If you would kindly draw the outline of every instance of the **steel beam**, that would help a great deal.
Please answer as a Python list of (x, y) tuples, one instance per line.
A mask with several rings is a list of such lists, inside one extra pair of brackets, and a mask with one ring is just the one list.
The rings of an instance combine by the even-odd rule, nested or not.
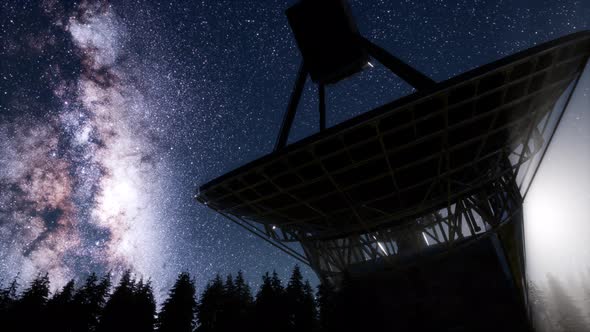
[(308, 74), (303, 61), (300, 66), (300, 67), (290, 99), (287, 110), (284, 116), (282, 124), (280, 129), (278, 138), (275, 146), (274, 151), (277, 151), (286, 146), (288, 138), (297, 109), (305, 84)]

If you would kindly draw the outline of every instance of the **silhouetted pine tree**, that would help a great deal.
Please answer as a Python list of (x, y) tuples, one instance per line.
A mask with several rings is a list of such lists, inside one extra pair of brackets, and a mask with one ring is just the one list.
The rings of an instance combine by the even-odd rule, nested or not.
[(548, 285), (550, 296), (550, 300), (552, 303), (552, 318), (558, 326), (559, 330), (565, 332), (581, 332), (590, 331), (586, 323), (585, 318), (581, 311), (577, 306), (574, 299), (569, 295), (564, 287), (559, 280), (557, 280), (554, 276), (549, 274), (547, 277)]
[(57, 292), (48, 300), (45, 311), (46, 323), (47, 324), (46, 329), (49, 331), (74, 331), (74, 326), (71, 317), (72, 312), (74, 312), (74, 305), (73, 300), (75, 289), (75, 285), (73, 280), (71, 280), (62, 288), (62, 290)]
[(223, 293), (220, 300), (221, 306), (218, 317), (217, 331), (223, 331), (221, 332), (240, 330), (249, 330), (251, 325), (252, 297), (249, 287), (245, 281), (242, 273), (240, 270), (235, 280), (230, 273), (227, 277), (223, 289)]
[(119, 283), (112, 294), (109, 298), (104, 307), (103, 313), (97, 330), (101, 332), (131, 331), (135, 330), (135, 324), (131, 305), (132, 307), (134, 301), (135, 281), (131, 277), (130, 271), (126, 271), (123, 275)]
[(250, 287), (246, 282), (244, 278), (243, 273), (242, 271), (239, 271), (235, 279), (236, 292), (239, 299), (241, 303), (248, 305), (252, 305), (253, 303), (253, 299)]
[(235, 291), (237, 310), (237, 314), (235, 320), (237, 326), (242, 326), (242, 330), (244, 328), (249, 329), (252, 323), (253, 299), (250, 287), (246, 282), (243, 275), (243, 271), (239, 271), (235, 279)]
[(156, 305), (150, 280), (144, 283), (141, 279), (134, 288), (134, 290), (131, 307), (133, 313), (131, 317), (134, 327), (134, 331), (141, 332), (150, 332), (154, 331), (156, 312)]
[(237, 297), (237, 290), (235, 285), (231, 274), (227, 275), (225, 283), (224, 283), (222, 295), (220, 300), (221, 304), (221, 309), (218, 315), (218, 326), (217, 331), (224, 332), (235, 331), (233, 330), (240, 327), (236, 325), (239, 314), (239, 305)]
[(149, 332), (154, 331), (155, 317), (155, 302), (150, 282), (144, 283), (142, 279), (138, 282), (131, 278), (131, 273), (128, 271), (123, 274), (120, 282), (107, 302), (104, 308), (100, 321), (98, 331), (111, 332), (126, 331)]
[(583, 283), (585, 284), (581, 287), (583, 287), (584, 295), (583, 305), (584, 309), (584, 313), (585, 313), (587, 318), (590, 320), (590, 275), (588, 278), (584, 279)]
[(220, 327), (220, 316), (222, 316), (221, 312), (223, 308), (224, 292), (224, 285), (221, 278), (218, 274), (214, 279), (215, 280), (209, 282), (206, 286), (197, 305), (197, 316), (199, 324), (197, 331), (202, 332), (208, 332), (219, 331)]
[(224, 285), (224, 290), (226, 294), (230, 295), (235, 295), (236, 293), (236, 288), (234, 283), (233, 278), (231, 274), (228, 274)]
[(286, 288), (286, 297), (288, 309), (289, 321), (291, 327), (295, 327), (297, 325), (297, 321), (300, 315), (299, 311), (303, 300), (303, 278), (298, 265), (296, 265), (293, 270), (290, 278)]
[(334, 318), (335, 296), (335, 289), (332, 283), (326, 279), (323, 279), (318, 287), (317, 296), (317, 303), (319, 311), (319, 329), (324, 332), (332, 331), (331, 322)]
[(285, 291), (276, 272), (273, 271), (272, 277), (267, 272), (262, 278), (263, 281), (259, 291), (256, 296), (255, 307), (255, 325), (257, 330), (266, 332), (267, 331), (288, 331), (290, 327), (289, 320), (288, 309), (285, 302)]
[(317, 302), (315, 298), (314, 292), (312, 287), (308, 280), (306, 280), (304, 286), (304, 300), (302, 304), (302, 308), (304, 320), (302, 322), (302, 327), (304, 331), (308, 331), (317, 330), (319, 326), (318, 323), (318, 319)]
[(78, 332), (96, 331), (98, 326), (99, 318), (106, 302), (106, 297), (109, 291), (111, 285), (110, 276), (106, 276), (99, 282), (97, 275), (93, 273), (88, 276), (83, 286), (74, 294), (73, 298), (72, 311), (69, 317), (73, 326), (73, 331)]
[(528, 287), (528, 300), (531, 312), (532, 317), (532, 322), (535, 329), (538, 332), (548, 331), (548, 326), (550, 323), (550, 316), (548, 311), (547, 300), (544, 291), (535, 283), (529, 280)]
[(580, 273), (579, 282), (579, 287), (581, 294), (581, 308), (583, 313), (586, 317), (589, 325), (590, 325), (590, 267), (585, 273)]
[(174, 285), (170, 291), (168, 297), (165, 301), (159, 314), (157, 324), (159, 332), (192, 332), (195, 326), (195, 314), (197, 306), (195, 295), (195, 286), (188, 273), (181, 273), (178, 277)]
[(297, 264), (294, 268), (286, 289), (286, 302), (288, 313), (288, 319), (291, 330), (296, 332), (313, 330), (315, 326), (315, 300), (309, 283), (304, 284), (302, 275), (299, 267)]
[(13, 279), (13, 280), (9, 285), (4, 288), (0, 289), (0, 310), (1, 310), (13, 304), (17, 299), (17, 294), (19, 286), (18, 280), (18, 276)]
[(0, 326), (8, 328), (8, 327), (12, 320), (14, 307), (18, 298), (18, 290), (19, 286), (18, 279), (18, 274), (7, 287), (0, 289)]
[[(40, 275), (32, 281), (29, 287), (23, 292), (21, 296), (14, 305), (14, 311), (12, 312), (13, 324), (8, 324), (17, 329), (14, 331), (41, 331), (44, 327), (44, 323), (41, 318), (47, 302), (49, 294), (49, 279), (47, 274), (43, 275)], [(10, 332), (10, 327), (6, 330)]]

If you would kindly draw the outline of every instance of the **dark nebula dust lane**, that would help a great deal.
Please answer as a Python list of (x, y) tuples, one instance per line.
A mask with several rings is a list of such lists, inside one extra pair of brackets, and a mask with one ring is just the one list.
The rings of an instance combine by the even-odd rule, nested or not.
[[(0, 128), (0, 238), (1, 268), (4, 276), (19, 273), (25, 280), (42, 271), (48, 272), (52, 280), (59, 284), (79, 275), (93, 271), (118, 273), (125, 268), (146, 276), (159, 275), (157, 266), (167, 257), (162, 247), (165, 228), (157, 225), (155, 218), (161, 186), (155, 172), (158, 167), (156, 137), (150, 127), (150, 112), (144, 103), (144, 97), (130, 81), (122, 63), (125, 56), (125, 29), (107, 2), (83, 2), (69, 9), (54, 1), (47, 1), (28, 10), (40, 16), (40, 22), (31, 26), (22, 24), (2, 40), (3, 73), (5, 81), (16, 81), (4, 90)], [(15, 78), (11, 65), (17, 66), (23, 76)], [(2, 24), (12, 24), (17, 17)]]

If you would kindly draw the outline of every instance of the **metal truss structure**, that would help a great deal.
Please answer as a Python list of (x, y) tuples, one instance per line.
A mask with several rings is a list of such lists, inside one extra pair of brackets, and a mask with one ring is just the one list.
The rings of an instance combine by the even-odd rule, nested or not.
[[(302, 262), (311, 266), (320, 276), (332, 278), (343, 272), (370, 266), (394, 266), (405, 259), (436, 251), (442, 252), (500, 229), (513, 221), (521, 223), (522, 200), (540, 161), (549, 140), (590, 53), (590, 34), (585, 32), (567, 36), (486, 65), (390, 103), (281, 149), (209, 182), (198, 189), (196, 199)], [(301, 243), (303, 252), (291, 244)]]
[(414, 259), (424, 254), (443, 253), (447, 250), (464, 244), (469, 240), (475, 240), (479, 236), (493, 232), (508, 222), (521, 222), (521, 194), (515, 183), (513, 174), (506, 174), (481, 190), (462, 197), (446, 207), (427, 213), (415, 218), (404, 227), (390, 227), (340, 238), (323, 240), (303, 239), (301, 243), (307, 256), (311, 258), (311, 264), (323, 277), (338, 278), (339, 274), (345, 271), (354, 271), (356, 266), (359, 271), (367, 270), (362, 266), (368, 264), (370, 270), (387, 265), (394, 267), (408, 259)]

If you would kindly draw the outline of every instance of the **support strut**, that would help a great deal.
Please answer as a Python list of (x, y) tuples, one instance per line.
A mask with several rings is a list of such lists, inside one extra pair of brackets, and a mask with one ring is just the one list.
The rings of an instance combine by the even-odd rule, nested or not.
[(301, 63), (297, 77), (294, 88), (291, 95), (287, 110), (284, 117), (280, 130), (278, 138), (275, 146), (274, 151), (277, 151), (286, 146), (289, 134), (297, 109), (303, 90), (308, 74), (308, 73), (303, 62)]

